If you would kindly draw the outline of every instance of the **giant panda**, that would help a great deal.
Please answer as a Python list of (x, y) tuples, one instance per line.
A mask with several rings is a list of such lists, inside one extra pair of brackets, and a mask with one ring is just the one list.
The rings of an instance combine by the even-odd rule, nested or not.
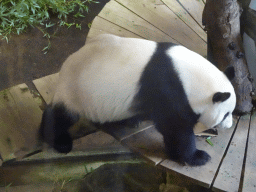
[(183, 46), (165, 42), (159, 43), (142, 39), (120, 37), (108, 34), (104, 34), (90, 40), (79, 50), (67, 58), (60, 71), (59, 78), (52, 101), (43, 114), (40, 130), (41, 137), (57, 151), (63, 153), (68, 153), (72, 148), (72, 139), (69, 132), (70, 127), (76, 123), (80, 118), (85, 118), (90, 122), (88, 127), (97, 124), (111, 123), (133, 118), (143, 119), (148, 118), (152, 120), (157, 130), (163, 135), (166, 152), (172, 160), (193, 165), (204, 165), (211, 157), (205, 152), (196, 148), (193, 127), (199, 122), (210, 128), (217, 126), (229, 129), (232, 125), (232, 113), (236, 104), (236, 97), (233, 86), (230, 82), (234, 76), (234, 68), (230, 67), (223, 73), (203, 57)]

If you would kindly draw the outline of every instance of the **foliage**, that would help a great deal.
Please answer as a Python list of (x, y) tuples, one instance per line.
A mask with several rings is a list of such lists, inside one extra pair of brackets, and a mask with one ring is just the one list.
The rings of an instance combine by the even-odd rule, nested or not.
[[(72, 13), (75, 18), (82, 17), (86, 17), (82, 14), (89, 11), (88, 4), (93, 3), (99, 3), (94, 0), (0, 0), (0, 34), (7, 42), (11, 34), (19, 34), (23, 32), (30, 26), (39, 28), (49, 40), (50, 35), (44, 30), (55, 25), (70, 27), (74, 25), (76, 28), (81, 29), (81, 24), (75, 23), (67, 23), (67, 19), (68, 15)], [(50, 22), (49, 20), (51, 15), (57, 15), (58, 20), (55, 22)], [(48, 46), (43, 49), (48, 49), (50, 46), (50, 40)]]

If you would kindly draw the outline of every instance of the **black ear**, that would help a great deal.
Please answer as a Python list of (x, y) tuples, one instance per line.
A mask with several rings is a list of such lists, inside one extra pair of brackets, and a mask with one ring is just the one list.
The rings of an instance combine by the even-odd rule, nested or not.
[(225, 69), (224, 73), (230, 81), (234, 79), (235, 75), (235, 71), (233, 66), (226, 68), (226, 71)]
[(220, 93), (222, 92), (216, 92), (213, 96), (212, 101), (214, 102), (212, 103), (219, 102), (223, 102), (227, 100), (230, 96), (231, 94), (228, 92)]

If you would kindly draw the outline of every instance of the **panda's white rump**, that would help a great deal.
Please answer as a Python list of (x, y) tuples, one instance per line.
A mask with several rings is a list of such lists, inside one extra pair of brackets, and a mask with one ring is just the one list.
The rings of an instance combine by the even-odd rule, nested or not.
[(99, 39), (91, 41), (78, 51), (70, 56), (65, 62), (61, 70), (59, 83), (53, 102), (62, 101), (72, 110), (82, 113), (89, 119), (93, 121), (102, 123), (112, 121), (117, 121), (128, 118), (134, 115), (128, 110), (130, 107), (134, 97), (138, 90), (138, 82), (145, 65), (148, 63), (156, 48), (156, 43), (151, 41), (129, 38), (121, 38), (110, 35), (102, 35)]

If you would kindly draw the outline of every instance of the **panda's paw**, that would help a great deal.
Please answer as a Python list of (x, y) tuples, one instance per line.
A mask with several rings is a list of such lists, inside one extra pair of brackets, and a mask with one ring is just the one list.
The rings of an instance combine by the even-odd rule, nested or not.
[(64, 133), (54, 139), (54, 146), (53, 146), (55, 150), (56, 150), (60, 153), (67, 153), (71, 151), (72, 149), (73, 142), (71, 137), (69, 133)]
[(202, 150), (196, 150), (192, 156), (191, 156), (187, 159), (186, 160), (187, 163), (192, 166), (196, 166), (205, 165), (211, 158), (209, 154)]

